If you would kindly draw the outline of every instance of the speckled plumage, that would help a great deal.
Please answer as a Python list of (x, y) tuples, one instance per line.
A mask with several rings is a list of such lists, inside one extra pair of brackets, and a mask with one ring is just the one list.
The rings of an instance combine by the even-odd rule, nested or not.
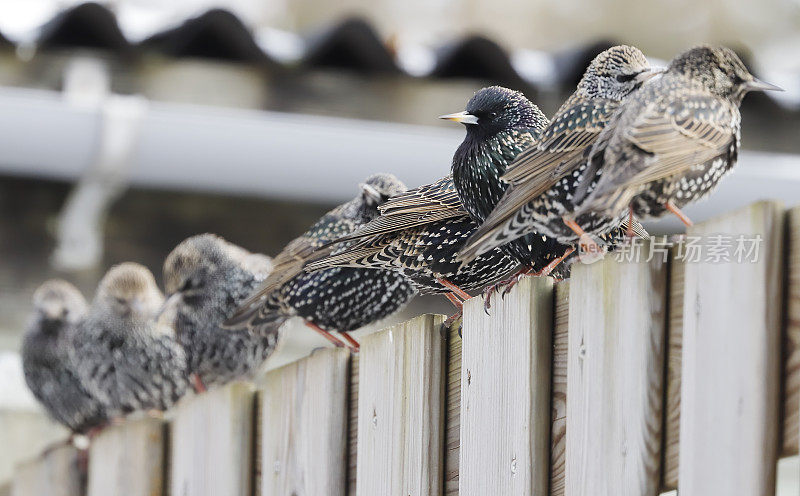
[(234, 329), (264, 326), (278, 326), (293, 316), (299, 316), (307, 322), (327, 331), (348, 332), (389, 316), (404, 306), (415, 294), (414, 288), (406, 278), (392, 271), (386, 271), (339, 267), (313, 273), (305, 273), (302, 268), (311, 254), (323, 245), (351, 232), (378, 216), (378, 207), (390, 197), (406, 190), (405, 186), (393, 175), (379, 174), (370, 177), (361, 185), (362, 193), (352, 200), (331, 210), (304, 234), (290, 243), (274, 260), (275, 269), (259, 288), (226, 323), (226, 327)]
[(105, 424), (108, 418), (105, 406), (82, 385), (69, 353), (70, 340), (76, 326), (86, 317), (87, 305), (77, 288), (63, 280), (52, 280), (44, 283), (34, 293), (33, 312), (24, 337), (21, 351), (24, 376), (30, 390), (52, 418), (74, 432), (82, 433)]
[(666, 212), (666, 205), (669, 201), (679, 208), (708, 194), (735, 164), (738, 153), (741, 120), (739, 106), (747, 91), (776, 88), (755, 80), (735, 53), (729, 49), (703, 46), (688, 50), (674, 59), (663, 76), (633, 96), (601, 137), (592, 152), (590, 164), (593, 170), (602, 170), (602, 176), (593, 190), (580, 192), (577, 201), (583, 202), (579, 211), (611, 215), (632, 205), (636, 216), (659, 216)]
[[(478, 118), (476, 123), (466, 123), (466, 137), (454, 154), (452, 168), (454, 184), (463, 207), (478, 225), (483, 223), (503, 196), (508, 185), (500, 180), (507, 168), (521, 152), (534, 144), (548, 124), (548, 120), (537, 107), (520, 93), (501, 87), (494, 86), (479, 90), (467, 104), (465, 114)], [(537, 266), (543, 259), (542, 254), (560, 256), (568, 248), (551, 239), (545, 238), (538, 234), (532, 234), (500, 244), (501, 249), (532, 270), (537, 271), (544, 267), (549, 261)]]
[(436, 294), (450, 292), (436, 280), (444, 279), (466, 291), (476, 290), (505, 278), (520, 268), (518, 261), (500, 249), (494, 250), (465, 265), (455, 259), (458, 249), (478, 226), (461, 205), (451, 175), (430, 184), (422, 186), (391, 199), (381, 207), (381, 216), (342, 239), (340, 244), (356, 240), (343, 250), (334, 245), (321, 250), (309, 262), (305, 270), (314, 271), (331, 267), (357, 267), (378, 268), (396, 271), (406, 276), (421, 294)]
[[(573, 195), (586, 174), (588, 153), (598, 136), (628, 95), (639, 87), (652, 73), (645, 57), (637, 48), (622, 45), (610, 48), (597, 56), (588, 67), (576, 90), (557, 112), (537, 143), (520, 154), (501, 179), (509, 185), (507, 191), (462, 252), (461, 259), (468, 260), (486, 251), (532, 232), (543, 234), (566, 244), (574, 244), (578, 238), (562, 220), (562, 216), (573, 209)], [(622, 216), (604, 217), (589, 214), (577, 220), (584, 230), (597, 236), (607, 234), (620, 225)]]
[(165, 261), (163, 272), (167, 301), (161, 313), (161, 319), (172, 323), (178, 340), (186, 352), (189, 374), (197, 374), (204, 387), (210, 387), (253, 376), (276, 348), (279, 337), (279, 328), (260, 328), (256, 334), (242, 329), (236, 330), (224, 329), (222, 325), (268, 275), (271, 268), (271, 261), (268, 257), (251, 253), (212, 234), (202, 234), (185, 239), (171, 252)]
[(163, 298), (150, 272), (143, 266), (132, 263), (123, 263), (112, 268), (101, 281), (86, 319), (77, 326), (72, 341), (72, 359), (77, 365), (78, 376), (89, 392), (103, 403), (113, 417), (141, 410), (166, 410), (185, 393), (187, 386), (186, 358), (183, 350), (176, 340), (173, 329), (154, 319), (163, 302)]

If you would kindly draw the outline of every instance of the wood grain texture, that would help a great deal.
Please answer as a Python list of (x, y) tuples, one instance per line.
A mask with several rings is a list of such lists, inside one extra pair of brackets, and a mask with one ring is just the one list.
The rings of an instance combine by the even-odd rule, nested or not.
[(550, 496), (563, 496), (565, 489), (566, 448), (567, 400), (568, 329), (569, 321), (569, 300), (570, 284), (567, 280), (555, 284), (555, 300), (552, 367), (551, 406), (552, 427), (551, 434), (551, 455)]
[(348, 444), (347, 448), (348, 452), (347, 459), (347, 496), (355, 496), (357, 488), (357, 459), (358, 437), (358, 402), (359, 384), (358, 380), (359, 368), (359, 355), (353, 355), (350, 360), (348, 400)]
[(71, 446), (62, 445), (53, 448), (33, 460), (17, 465), (12, 483), (11, 496), (74, 496), (82, 494), (82, 479), (79, 467), (79, 452)]
[(446, 342), (440, 326), (445, 317), (427, 314), (363, 338), (361, 345), (359, 370), (357, 495), (362, 496), (390, 495), (414, 496), (441, 495), (444, 485), (444, 398)]
[(665, 346), (667, 265), (659, 256), (649, 261), (619, 263), (612, 256), (591, 265), (573, 265), (570, 286), (566, 464), (566, 496), (625, 495), (649, 496), (658, 494), (660, 483), (664, 362)]
[(455, 325), (451, 326), (448, 331), (446, 394), (446, 409), (445, 428), (446, 436), (445, 467), (445, 495), (459, 495), (459, 465), (460, 443), (460, 416), (461, 394), (461, 346), (462, 340), (458, 333), (462, 321), (458, 321)]
[(553, 308), (553, 282), (548, 278), (524, 278), (503, 300), (498, 294), (492, 297), (491, 316), (484, 313), (483, 298), (475, 298), (465, 303), (462, 347), (460, 489), (462, 496), (483, 496), (488, 494), (517, 495), (547, 495), (550, 477), (550, 405)]
[(673, 250), (670, 265), (669, 314), (667, 345), (666, 404), (664, 432), (663, 476), (662, 490), (678, 489), (680, 427), (680, 405), (682, 361), (683, 310), (684, 300), (684, 280), (685, 264), (680, 258), (676, 258), (676, 251)]
[(261, 496), (281, 496), (285, 495), (308, 496), (321, 495), (344, 496), (346, 485), (348, 359), (350, 352), (344, 349), (323, 349), (315, 352), (310, 356), (270, 372), (265, 378), (260, 396), (261, 422)]
[(788, 237), (786, 270), (787, 274), (786, 282), (788, 286), (786, 290), (787, 298), (785, 334), (783, 340), (783, 377), (782, 416), (783, 420), (782, 433), (782, 456), (788, 456), (797, 455), (800, 436), (800, 207), (789, 210), (787, 217)]
[(253, 429), (254, 391), (252, 384), (237, 382), (182, 401), (175, 410), (171, 425), (170, 482), (170, 496), (214, 496), (219, 495), (250, 496), (253, 470), (251, 457)]
[(775, 494), (775, 471), (778, 452), (780, 356), (782, 281), (781, 269), (784, 214), (780, 205), (772, 202), (762, 202), (691, 227), (687, 234), (711, 239), (719, 234), (762, 238), (756, 262), (713, 262), (686, 263), (681, 405), (679, 491), (682, 496), (706, 496), (710, 494), (723, 494), (727, 496), (770, 496)]
[(87, 496), (158, 496), (164, 494), (165, 480), (165, 440), (166, 426), (162, 420), (147, 418), (126, 421), (123, 425), (106, 428), (92, 440), (89, 455), (88, 481)]

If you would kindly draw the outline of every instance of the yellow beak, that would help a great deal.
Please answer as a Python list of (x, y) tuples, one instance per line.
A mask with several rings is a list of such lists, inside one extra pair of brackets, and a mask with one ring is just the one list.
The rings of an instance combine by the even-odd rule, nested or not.
[(478, 125), (478, 117), (475, 116), (465, 111), (461, 112), (439, 116), (439, 119), (449, 120), (463, 124)]

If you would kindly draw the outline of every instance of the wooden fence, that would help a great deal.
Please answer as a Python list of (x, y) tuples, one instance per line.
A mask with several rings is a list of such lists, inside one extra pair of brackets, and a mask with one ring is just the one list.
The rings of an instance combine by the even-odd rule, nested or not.
[[(721, 240), (758, 239), (755, 261), (684, 260), (693, 242), (666, 250), (656, 242), (642, 246), (642, 260), (620, 262), (609, 256), (594, 265), (576, 265), (568, 282), (526, 278), (505, 299), (495, 296), (488, 316), (479, 297), (465, 303), (462, 341), (453, 329), (442, 329), (443, 316), (425, 315), (364, 338), (359, 356), (328, 348), (267, 374), (258, 386), (239, 383), (181, 402), (169, 421), (141, 420), (108, 429), (95, 440), (88, 455), (88, 496), (317, 495), (485, 495), (651, 496), (678, 487), (682, 496), (774, 496), (777, 460), (798, 452), (798, 412), (800, 408), (800, 208), (787, 212), (778, 203), (762, 202), (688, 229), (689, 238), (702, 235), (709, 251)], [(52, 489), (78, 485), (79, 454), (69, 447), (51, 451), (19, 469), (12, 495), (76, 494)]]

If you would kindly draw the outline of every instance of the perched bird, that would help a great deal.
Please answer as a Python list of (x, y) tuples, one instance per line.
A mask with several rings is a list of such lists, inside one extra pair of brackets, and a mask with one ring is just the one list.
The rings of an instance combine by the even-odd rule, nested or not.
[[(655, 74), (642, 52), (633, 47), (621, 45), (610, 48), (595, 57), (586, 70), (575, 91), (555, 114), (551, 123), (545, 128), (539, 141), (522, 152), (501, 178), (508, 184), (508, 189), (460, 254), (459, 259), (469, 260), (491, 249), (533, 232), (553, 238), (564, 244), (573, 245), (579, 238), (571, 226), (562, 221), (562, 217), (573, 209), (575, 191), (587, 170), (588, 153), (603, 129), (626, 98)], [(597, 237), (607, 234), (619, 226), (622, 219), (615, 216), (605, 217), (588, 214), (573, 221)], [(597, 179), (593, 177), (586, 181), (591, 185)]]
[[(494, 209), (503, 196), (508, 185), (500, 180), (508, 167), (522, 151), (534, 145), (549, 122), (540, 110), (521, 93), (497, 86), (480, 89), (469, 101), (464, 112), (446, 115), (440, 117), (466, 125), (466, 136), (454, 154), (452, 166), (453, 183), (463, 208), (478, 225), (482, 224)], [(554, 240), (535, 233), (503, 243), (502, 249), (526, 267), (526, 271), (538, 273), (553, 260), (563, 255), (569, 248)]]
[(23, 371), (27, 385), (52, 418), (75, 433), (83, 434), (106, 423), (108, 418), (105, 406), (82, 385), (69, 353), (71, 334), (87, 314), (87, 304), (81, 293), (71, 284), (62, 280), (50, 280), (41, 285), (35, 292), (33, 298), (33, 313), (27, 328), (22, 347)]
[(577, 214), (614, 215), (630, 206), (636, 216), (657, 217), (670, 210), (689, 222), (679, 209), (711, 192), (722, 178), (736, 163), (740, 139), (741, 117), (739, 107), (746, 93), (755, 90), (778, 90), (776, 86), (757, 80), (748, 70), (736, 54), (731, 49), (700, 46), (684, 52), (671, 61), (665, 73), (633, 96), (601, 137), (592, 152), (589, 169), (603, 172), (594, 189), (584, 188), (576, 194)]
[(384, 318), (401, 309), (416, 293), (412, 285), (404, 276), (391, 271), (371, 270), (339, 267), (309, 274), (302, 271), (308, 256), (325, 244), (351, 232), (378, 216), (378, 207), (390, 197), (405, 191), (407, 187), (394, 176), (389, 174), (378, 174), (369, 177), (361, 186), (362, 192), (352, 200), (335, 208), (326, 214), (303, 235), (289, 243), (273, 261), (274, 269), (265, 281), (224, 325), (231, 329), (250, 329), (264, 327), (277, 327), (290, 318), (296, 316), (303, 318), (306, 324), (339, 346), (344, 344), (329, 331), (337, 331), (356, 350), (359, 345), (347, 332)]
[[(411, 281), (420, 294), (444, 294), (459, 308), (461, 300), (471, 296), (465, 291), (478, 290), (487, 285), (509, 276), (520, 268), (520, 262), (498, 248), (463, 266), (455, 257), (464, 240), (478, 227), (462, 206), (450, 175), (440, 180), (393, 197), (380, 207), (381, 215), (362, 227), (310, 255), (304, 270), (311, 272), (332, 267), (356, 267), (392, 270), (401, 273)], [(339, 249), (343, 245), (347, 245), (347, 249)]]
[(78, 375), (91, 394), (103, 403), (112, 417), (120, 416), (135, 411), (166, 410), (186, 392), (187, 382), (186, 356), (183, 349), (176, 340), (173, 328), (154, 320), (163, 302), (163, 298), (150, 271), (138, 264), (128, 262), (112, 267), (102, 279), (85, 320), (76, 326), (72, 341), (72, 359), (77, 365)]
[(268, 257), (251, 253), (213, 234), (202, 234), (185, 239), (169, 254), (164, 263), (163, 276), (167, 299), (160, 316), (174, 327), (178, 341), (186, 352), (188, 368), (197, 391), (202, 391), (211, 386), (220, 385), (254, 374), (275, 349), (279, 338), (278, 327), (258, 329), (257, 334), (245, 330), (230, 330), (221, 328), (223, 323), (234, 311), (258, 286), (271, 271), (271, 262)]

